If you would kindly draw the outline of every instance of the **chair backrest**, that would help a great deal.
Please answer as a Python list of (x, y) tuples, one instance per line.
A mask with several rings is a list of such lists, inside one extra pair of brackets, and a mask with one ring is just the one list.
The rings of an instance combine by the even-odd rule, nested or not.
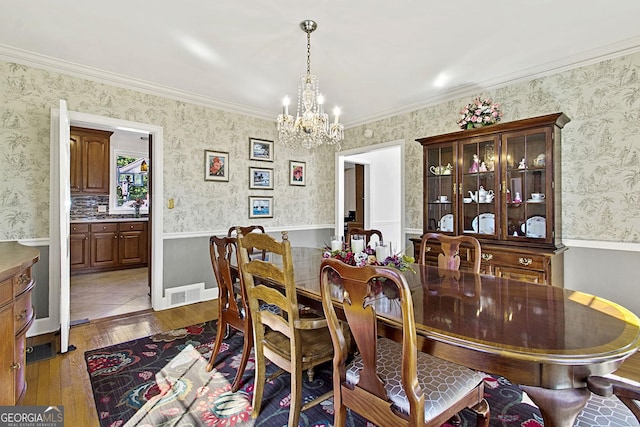
[(212, 236), (210, 239), (210, 256), (215, 278), (219, 289), (219, 294), (220, 306), (226, 310), (238, 313), (239, 318), (243, 318), (246, 314), (246, 297), (242, 283), (242, 278), (239, 278), (241, 282), (240, 284), (241, 306), (238, 306), (238, 302), (234, 288), (234, 281), (231, 267), (233, 258), (237, 256), (236, 243), (236, 239), (231, 237), (222, 237)]
[(376, 235), (381, 242), (383, 239), (382, 232), (378, 230), (374, 229), (366, 229), (354, 227), (349, 229), (347, 233), (346, 240), (347, 245), (350, 245), (352, 235), (365, 235), (365, 246), (368, 246), (372, 236)]
[[(258, 232), (264, 234), (266, 234), (264, 227), (260, 225), (251, 225), (247, 226), (233, 226), (229, 228), (227, 235), (229, 237), (235, 237), (239, 233), (246, 236), (248, 234), (253, 232), (254, 233)], [(261, 257), (262, 261), (266, 259), (266, 251), (262, 251)], [(254, 253), (253, 248), (247, 248), (250, 255)]]
[[(391, 402), (378, 373), (377, 340), (378, 340), (375, 301), (376, 287), (381, 284), (387, 288), (387, 294), (397, 295), (402, 315), (402, 339), (401, 382), (408, 399), (410, 411), (410, 417), (416, 426), (423, 423), (425, 398), (418, 384), (416, 334), (413, 305), (409, 288), (404, 276), (398, 271), (378, 266), (353, 267), (335, 259), (327, 258), (322, 261), (320, 273), (322, 300), (334, 347), (334, 372), (340, 372), (340, 384), (334, 383), (334, 390), (346, 381), (345, 369), (348, 353), (346, 341), (331, 298), (342, 300), (344, 313), (352, 335), (363, 360), (363, 368), (359, 374), (359, 383), (354, 386), (375, 396), (386, 402)], [(338, 288), (336, 293), (336, 283), (341, 283)], [(391, 412), (391, 403), (387, 407)]]
[(592, 376), (587, 379), (587, 384), (590, 391), (601, 396), (608, 397), (615, 396), (627, 406), (640, 423), (640, 386), (612, 378), (596, 376)]
[[(255, 337), (255, 342), (263, 342), (265, 325), (289, 338), (291, 344), (299, 347), (301, 343), (296, 330), (300, 321), (294, 277), (294, 270), (290, 244), (286, 230), (282, 233), (283, 241), (279, 242), (267, 234), (256, 233), (238, 234), (237, 241), (240, 258), (240, 271), (243, 276), (254, 327)], [(248, 251), (251, 248), (266, 251), (282, 259), (281, 265), (259, 259), (250, 259)], [(279, 308), (280, 314), (274, 313), (279, 310), (260, 310), (263, 304)], [(296, 352), (290, 354), (301, 354), (300, 347)]]
[(453, 236), (437, 233), (425, 233), (421, 238), (418, 263), (423, 264), (427, 264), (427, 254), (433, 247), (428, 245), (428, 240), (436, 240), (440, 243), (441, 253), (438, 254), (438, 267), (450, 270), (459, 270), (461, 261), (460, 256), (460, 246), (465, 243), (471, 246), (473, 250), (471, 271), (475, 273), (480, 273), (481, 253), (481, 247), (479, 242), (475, 237), (465, 235), (457, 236)]

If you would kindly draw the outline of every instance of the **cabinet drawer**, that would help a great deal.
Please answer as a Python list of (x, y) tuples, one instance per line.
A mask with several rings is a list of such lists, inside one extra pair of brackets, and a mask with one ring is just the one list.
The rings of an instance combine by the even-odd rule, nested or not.
[(98, 223), (94, 224), (90, 224), (90, 230), (92, 233), (101, 232), (116, 232), (118, 228), (118, 223)]
[(85, 233), (89, 232), (89, 224), (71, 224), (70, 227), (70, 232), (71, 234), (76, 233)]
[(27, 292), (22, 295), (15, 300), (14, 307), (14, 332), (17, 333), (23, 329), (31, 320), (33, 316), (33, 308), (31, 302), (31, 292)]
[(144, 223), (142, 222), (132, 222), (128, 223), (120, 223), (119, 226), (119, 231), (123, 232), (126, 231), (143, 231), (144, 229)]
[(484, 264), (486, 262), (497, 265), (505, 265), (513, 267), (530, 269), (535, 270), (544, 270), (545, 261), (545, 257), (541, 255), (518, 253), (502, 252), (498, 251), (486, 250), (483, 249), (481, 257)]
[(14, 362), (13, 366), (15, 377), (15, 391), (14, 400), (18, 405), (26, 393), (26, 380), (25, 376), (26, 364), (26, 337), (24, 333), (16, 337), (14, 351)]
[(17, 276), (14, 280), (15, 280), (14, 295), (17, 296), (21, 294), (31, 285), (32, 281), (32, 275), (31, 266)]
[(12, 301), (13, 295), (12, 279), (8, 279), (0, 283), (0, 307)]
[(546, 283), (545, 275), (543, 271), (539, 271), (500, 266), (495, 267), (495, 273), (496, 277), (511, 279), (533, 283), (542, 284)]

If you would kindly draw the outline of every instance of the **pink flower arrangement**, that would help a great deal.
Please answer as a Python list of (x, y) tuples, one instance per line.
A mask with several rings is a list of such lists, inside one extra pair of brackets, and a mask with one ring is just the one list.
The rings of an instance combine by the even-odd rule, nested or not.
[(462, 129), (471, 129), (475, 127), (479, 127), (492, 124), (499, 122), (503, 114), (500, 109), (500, 105), (491, 101), (490, 99), (481, 100), (477, 98), (472, 102), (459, 111), (461, 116), (457, 123)]

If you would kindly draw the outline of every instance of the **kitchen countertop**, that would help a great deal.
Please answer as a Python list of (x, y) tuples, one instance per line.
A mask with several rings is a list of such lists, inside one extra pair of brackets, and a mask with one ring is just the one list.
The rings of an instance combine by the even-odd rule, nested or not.
[(143, 217), (137, 217), (139, 218), (133, 217), (92, 217), (71, 219), (70, 223), (74, 224), (75, 223), (100, 222), (132, 222), (143, 221), (147, 222), (149, 218), (147, 216)]

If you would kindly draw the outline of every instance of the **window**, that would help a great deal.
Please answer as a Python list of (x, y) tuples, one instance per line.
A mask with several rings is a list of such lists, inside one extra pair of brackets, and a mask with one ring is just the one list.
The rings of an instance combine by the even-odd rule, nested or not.
[(124, 214), (133, 212), (136, 200), (140, 200), (142, 204), (140, 208), (140, 212), (148, 212), (149, 201), (148, 194), (148, 173), (150, 166), (150, 162), (147, 154), (145, 153), (120, 150), (113, 150), (114, 156), (111, 164), (115, 165), (111, 172), (110, 209), (110, 213), (119, 213)]

